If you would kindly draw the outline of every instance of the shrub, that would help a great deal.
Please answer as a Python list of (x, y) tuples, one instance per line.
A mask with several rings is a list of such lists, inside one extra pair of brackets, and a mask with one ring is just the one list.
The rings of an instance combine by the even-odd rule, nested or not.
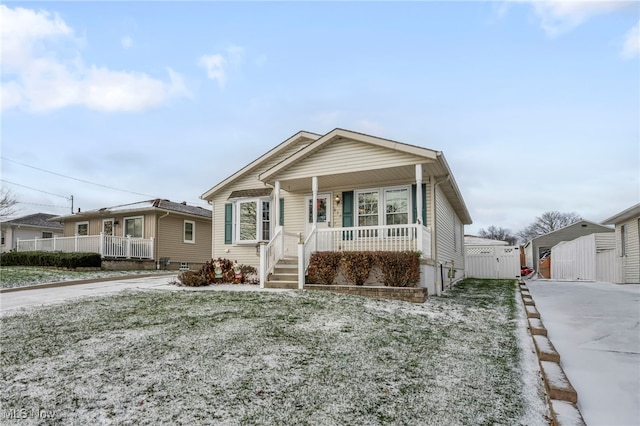
[(43, 266), (64, 268), (73, 269), (80, 267), (101, 267), (102, 260), (100, 254), (96, 253), (84, 253), (82, 252), (74, 253), (52, 252), (42, 251), (35, 251), (31, 252), (8, 252), (0, 255), (0, 265), (5, 266)]
[(405, 287), (415, 287), (420, 278), (420, 269), (419, 252), (410, 252), (376, 252), (376, 258), (382, 272), (383, 282), (385, 286)]
[(178, 275), (178, 279), (182, 285), (192, 287), (205, 286), (209, 284), (205, 276), (200, 272), (191, 271), (187, 270), (182, 272)]
[(344, 252), (341, 259), (340, 264), (343, 274), (348, 281), (359, 286), (363, 285), (367, 280), (375, 261), (374, 255), (370, 252)]
[(316, 252), (311, 255), (308, 271), (308, 281), (313, 283), (328, 284), (326, 285), (332, 284), (337, 275), (342, 253), (326, 251), (324, 252)]

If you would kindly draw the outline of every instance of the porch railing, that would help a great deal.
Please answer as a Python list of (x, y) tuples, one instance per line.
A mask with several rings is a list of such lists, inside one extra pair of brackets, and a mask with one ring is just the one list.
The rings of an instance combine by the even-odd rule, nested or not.
[(268, 244), (263, 247), (260, 247), (260, 274), (260, 285), (263, 287), (267, 277), (274, 269), (278, 261), (288, 256), (293, 257), (297, 256), (297, 244), (299, 239), (299, 235), (284, 231), (283, 226), (278, 226), (273, 237)]
[(154, 255), (154, 239), (133, 238), (129, 236), (125, 237), (100, 234), (101, 235), (46, 238), (45, 239), (17, 240), (17, 252), (38, 251), (84, 252), (98, 253), (104, 258), (126, 258), (153, 259)]

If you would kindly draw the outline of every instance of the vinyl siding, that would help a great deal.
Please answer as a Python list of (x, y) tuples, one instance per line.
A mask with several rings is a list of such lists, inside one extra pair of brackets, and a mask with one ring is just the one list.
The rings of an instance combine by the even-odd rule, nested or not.
[(623, 260), (624, 264), (624, 283), (640, 283), (640, 231), (638, 227), (638, 222), (639, 218), (635, 217), (626, 221), (616, 224), (615, 232), (616, 234), (616, 252), (619, 257), (622, 254), (621, 249), (621, 229), (622, 225), (626, 225), (626, 252)]
[[(446, 199), (442, 190), (436, 186), (436, 228), (435, 232), (437, 255), (436, 261), (443, 262), (448, 270), (451, 266), (451, 262), (455, 262), (455, 269), (464, 270), (463, 239), (463, 226), (461, 221), (456, 215), (454, 210)], [(454, 226), (456, 230), (454, 233)]]
[(103, 217), (86, 219), (84, 218), (79, 218), (75, 221), (65, 221), (64, 226), (64, 236), (74, 236), (77, 223), (89, 222), (88, 235), (98, 235), (102, 232), (103, 220), (106, 219), (113, 219), (119, 222), (117, 225), (114, 225), (114, 236), (125, 236), (124, 232), (124, 219), (129, 218), (143, 216), (143, 238), (156, 238), (155, 219), (155, 213), (129, 213), (131, 214), (107, 216)]
[(303, 159), (278, 176), (282, 180), (300, 178), (310, 176), (320, 176), (359, 171), (372, 170), (410, 165), (426, 161), (424, 158), (402, 152), (351, 140), (342, 139), (328, 144), (320, 149), (311, 156)]
[[(165, 218), (163, 214), (158, 214), (157, 231), (156, 248), (157, 258), (165, 257), (169, 257), (172, 263), (186, 262), (193, 263), (203, 263), (210, 259), (211, 249), (211, 221), (207, 219), (200, 219), (192, 217), (188, 217), (171, 214)], [(183, 239), (184, 220), (195, 222), (195, 243), (185, 243)]]

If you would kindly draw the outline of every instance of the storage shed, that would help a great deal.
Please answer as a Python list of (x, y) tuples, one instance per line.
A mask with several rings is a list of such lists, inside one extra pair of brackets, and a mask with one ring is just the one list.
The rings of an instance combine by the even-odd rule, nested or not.
[(624, 275), (622, 283), (640, 283), (640, 203), (631, 207), (603, 221), (602, 224), (615, 225), (616, 247), (616, 255), (619, 257), (623, 264)]
[(541, 257), (546, 251), (550, 251), (557, 244), (564, 241), (571, 241), (582, 236), (598, 233), (614, 232), (614, 229), (586, 220), (582, 220), (575, 223), (532, 239), (525, 244), (525, 251), (526, 265), (539, 272), (539, 261)]

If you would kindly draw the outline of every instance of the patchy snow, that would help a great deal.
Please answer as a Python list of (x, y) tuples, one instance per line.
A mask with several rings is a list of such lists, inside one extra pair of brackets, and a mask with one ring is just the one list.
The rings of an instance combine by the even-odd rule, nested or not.
[(547, 379), (549, 383), (550, 387), (560, 389), (567, 389), (570, 385), (562, 369), (559, 364), (555, 362), (545, 361), (540, 361), (541, 365), (545, 373)]
[(578, 406), (588, 426), (637, 426), (640, 422), (640, 284), (622, 285), (599, 282), (575, 282), (540, 280), (529, 280), (527, 284), (541, 315), (542, 322), (548, 331), (548, 336), (560, 355), (563, 369), (578, 394)]
[(534, 335), (533, 338), (537, 347), (538, 347), (539, 351), (545, 353), (550, 353), (555, 352), (555, 351), (550, 341), (546, 336), (538, 335)]
[[(177, 424), (296, 424), (507, 424), (546, 425), (546, 413), (530, 337), (527, 341), (525, 312), (516, 301), (515, 284), (510, 291), (475, 283), (419, 305), (396, 301), (380, 301), (323, 292), (186, 291), (156, 280), (141, 279), (136, 289), (89, 298), (74, 298), (66, 303), (15, 309), (1, 319), (0, 401), (4, 410), (39, 409), (55, 411), (56, 421), (68, 424)], [(39, 424), (38, 419), (29, 418), (23, 424)]]

